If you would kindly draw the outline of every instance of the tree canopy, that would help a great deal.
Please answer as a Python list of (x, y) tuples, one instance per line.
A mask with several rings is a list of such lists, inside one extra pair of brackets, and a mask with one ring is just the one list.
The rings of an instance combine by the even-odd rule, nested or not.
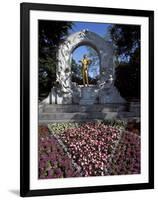
[(116, 76), (115, 85), (119, 90), (122, 96), (123, 96), (128, 99), (139, 98), (140, 98), (140, 26), (132, 25), (121, 25), (115, 24), (117, 25), (114, 25), (110, 28), (111, 38), (114, 44), (115, 54), (117, 67), (116, 70)]
[(48, 95), (52, 87), (55, 83), (56, 79), (56, 71), (57, 57), (56, 59), (57, 47), (58, 47), (60, 43), (68, 33), (68, 31), (72, 26), (72, 22), (54, 21), (52, 21), (40, 20), (38, 25), (39, 25), (39, 75), (39, 98), (40, 100)]
[[(115, 47), (115, 54), (119, 59), (119, 63), (124, 62), (133, 62), (133, 58), (135, 55), (135, 54), (139, 53), (140, 45), (140, 26), (132, 25), (120, 25), (116, 24), (116, 25), (111, 26), (110, 30), (111, 38), (114, 43)], [(136, 57), (139, 59), (140, 57), (141, 56)]]

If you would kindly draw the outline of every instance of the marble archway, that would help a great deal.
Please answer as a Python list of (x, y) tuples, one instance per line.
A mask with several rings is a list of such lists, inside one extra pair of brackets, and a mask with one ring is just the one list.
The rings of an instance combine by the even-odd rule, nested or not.
[[(51, 89), (49, 96), (42, 102), (48, 104), (70, 104), (74, 103), (81, 104), (93, 104), (97, 103), (101, 104), (110, 103), (124, 103), (125, 101), (120, 95), (120, 94), (114, 85), (115, 68), (113, 60), (114, 57), (113, 52), (113, 47), (111, 42), (106, 41), (101, 37), (95, 33), (87, 30), (83, 30), (70, 35), (66, 38), (59, 46), (57, 54), (58, 63), (56, 71), (56, 80), (57, 86)], [(73, 83), (71, 81), (71, 56), (74, 50), (81, 45), (89, 45), (97, 51), (100, 61), (100, 75), (98, 83), (95, 88), (87, 87), (73, 87)]]
[(67, 38), (64, 42), (60, 44), (59, 49), (57, 55), (58, 61), (57, 72), (56, 70), (57, 81), (59, 85), (61, 95), (65, 104), (67, 103), (71, 103), (72, 99), (72, 93), (71, 88), (72, 90), (71, 79), (71, 55), (74, 50), (78, 47), (82, 45), (88, 45), (95, 49), (97, 51), (100, 61), (100, 73), (99, 84), (103, 84), (104, 83), (108, 80), (111, 75), (114, 76), (113, 50), (112, 45), (111, 43), (106, 41), (101, 37), (95, 33), (87, 30), (84, 30), (77, 32), (67, 37)]

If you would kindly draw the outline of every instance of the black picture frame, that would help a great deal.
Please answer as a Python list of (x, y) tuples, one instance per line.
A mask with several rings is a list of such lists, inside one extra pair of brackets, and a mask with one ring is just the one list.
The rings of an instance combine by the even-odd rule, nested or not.
[[(21, 131), (20, 138), (20, 195), (23, 197), (33, 196), (54, 195), (66, 194), (85, 193), (99, 192), (120, 191), (128, 190), (149, 189), (154, 189), (154, 11), (140, 10), (121, 9), (94, 7), (84, 7), (80, 6), (60, 5), (42, 4), (28, 3), (21, 3), (20, 8), (21, 32), (20, 36), (21, 48), (21, 56), (20, 63), (21, 67), (20, 78), (20, 91), (21, 95), (20, 100), (21, 104), (20, 105), (20, 133)], [(29, 111), (30, 103), (30, 63), (29, 65), (30, 57), (30, 43), (29, 45), (30, 37), (30, 10), (53, 11), (66, 12), (84, 13), (103, 14), (108, 14), (115, 15), (132, 16), (147, 17), (149, 20), (149, 70), (149, 81), (148, 85), (149, 89), (149, 114), (148, 118), (149, 122), (149, 131), (148, 129), (149, 137), (149, 161), (148, 165), (149, 169), (149, 183), (142, 183), (117, 185), (95, 186), (80, 187), (70, 188), (48, 189), (43, 189), (31, 190), (30, 187), (30, 147), (30, 138), (29, 133), (30, 129), (30, 123), (29, 121), (31, 112)]]

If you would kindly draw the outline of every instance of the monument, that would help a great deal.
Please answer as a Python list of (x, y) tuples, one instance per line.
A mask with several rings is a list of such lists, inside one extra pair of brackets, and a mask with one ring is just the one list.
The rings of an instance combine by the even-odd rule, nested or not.
[[(112, 42), (106, 41), (101, 37), (95, 33), (87, 30), (82, 30), (71, 35), (66, 38), (60, 45), (57, 53), (58, 63), (56, 74), (56, 81), (58, 86), (52, 89), (49, 96), (42, 102), (48, 104), (79, 104), (83, 105), (94, 104), (119, 103), (124, 103), (125, 101), (120, 95), (118, 91), (114, 85), (115, 73), (114, 55)], [(77, 85), (79, 84), (71, 82), (71, 62), (72, 54), (76, 48), (83, 45), (88, 45), (95, 49), (98, 54), (100, 62), (100, 75), (98, 80), (97, 85), (87, 87), (83, 87), (87, 84), (88, 85), (88, 81), (87, 70), (88, 64), (88, 60), (86, 57), (82, 60), (83, 72), (83, 86)]]

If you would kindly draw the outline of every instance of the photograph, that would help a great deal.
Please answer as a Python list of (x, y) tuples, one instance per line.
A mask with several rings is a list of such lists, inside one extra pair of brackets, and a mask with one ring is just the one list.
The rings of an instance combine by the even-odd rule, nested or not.
[(38, 145), (39, 173), (39, 179), (76, 177), (99, 176), (121, 175), (130, 174), (139, 174), (141, 170), (140, 165), (140, 158), (141, 154), (140, 149), (141, 134), (140, 125), (140, 72), (141, 68), (140, 57), (141, 48), (140, 41), (140, 26), (132, 25), (66, 21), (53, 21), (39, 20), (38, 25), (38, 80), (39, 120), (38, 133), (39, 141)]
[(21, 80), (20, 84), (21, 104), (20, 171), (20, 195), (24, 197), (29, 196), (52, 195), (99, 192), (150, 189), (154, 188), (154, 78), (154, 12), (149, 10), (139, 10), (61, 5), (26, 3), (21, 3)]

